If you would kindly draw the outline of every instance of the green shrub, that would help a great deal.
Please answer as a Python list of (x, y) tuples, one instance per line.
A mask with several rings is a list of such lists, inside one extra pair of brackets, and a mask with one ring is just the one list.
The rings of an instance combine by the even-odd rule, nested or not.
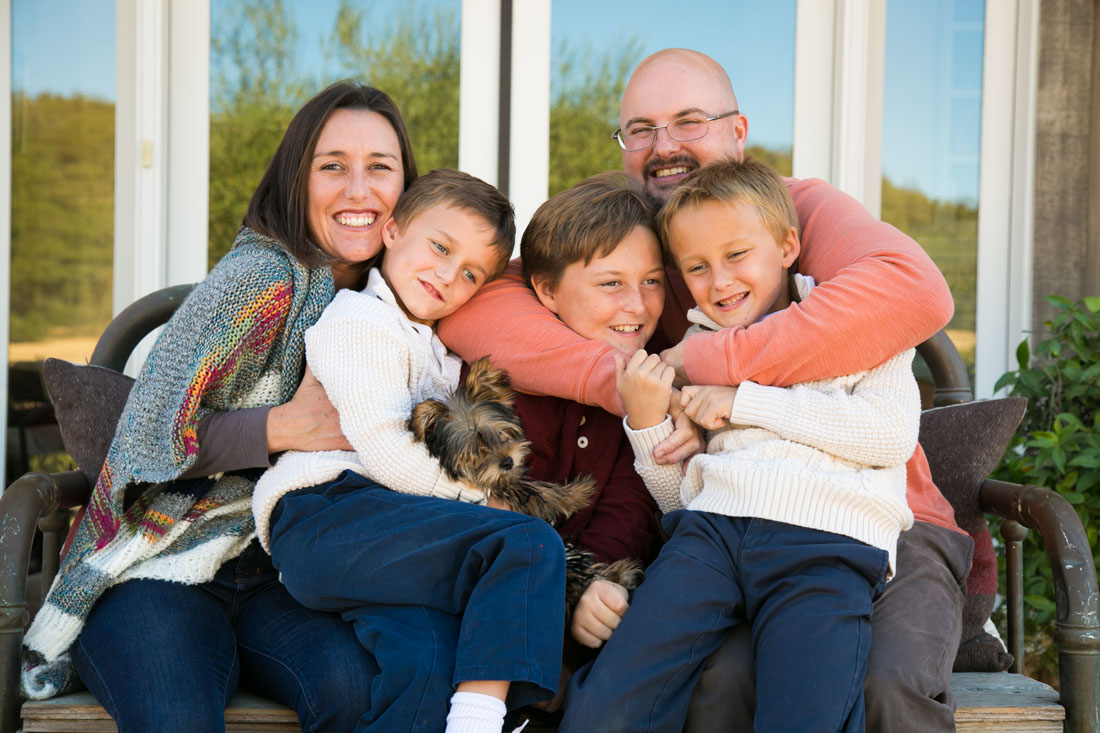
[[(1026, 339), (1017, 350), (1018, 369), (1002, 376), (994, 388), (1011, 387), (1011, 394), (1028, 398), (1028, 411), (994, 476), (1005, 480), (1048, 487), (1058, 492), (1072, 505), (1081, 519), (1096, 560), (1100, 563), (1100, 545), (1097, 541), (1097, 528), (1100, 524), (1100, 297), (1087, 297), (1075, 303), (1059, 295), (1046, 298), (1058, 311), (1053, 319), (1043, 324), (1051, 333), (1031, 354)], [(1030, 667), (1053, 657), (1048, 650), (1036, 649), (1036, 639), (1049, 639), (1055, 610), (1053, 581), (1038, 532), (1029, 532), (1024, 547), (1025, 620), (1029, 651), (1041, 652), (1027, 660)]]

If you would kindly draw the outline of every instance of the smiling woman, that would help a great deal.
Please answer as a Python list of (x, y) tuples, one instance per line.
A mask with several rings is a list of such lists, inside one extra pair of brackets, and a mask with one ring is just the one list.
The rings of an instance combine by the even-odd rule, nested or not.
[[(326, 88), (303, 106), (291, 121), (254, 194), (232, 249), (177, 309), (156, 342), (130, 394), (117, 431), (55, 583), (25, 637), (22, 682), (26, 696), (41, 700), (72, 689), (79, 678), (124, 730), (222, 730), (225, 704), (241, 678), (262, 684), (265, 694), (297, 710), (303, 730), (349, 730), (360, 712), (347, 703), (369, 687), (370, 662), (359, 649), (353, 631), (339, 617), (309, 611), (289, 596), (257, 542), (249, 498), (270, 453), (288, 449), (334, 451), (350, 447), (341, 433), (339, 421), (316, 381), (303, 378), (305, 333), (335, 295), (334, 268), (350, 282), (366, 279), (367, 264), (382, 250), (380, 225), (355, 233), (355, 246), (334, 246), (310, 227), (313, 220), (340, 228), (332, 217), (349, 212), (384, 220), (416, 168), (401, 116), (391, 98), (374, 88), (345, 81)], [(349, 174), (318, 203), (309, 185), (319, 141), (324, 155), (343, 162)], [(391, 162), (387, 185), (377, 191), (361, 182), (374, 174), (374, 152)], [(140, 492), (123, 520), (123, 493)], [(309, 216), (313, 210), (330, 213), (328, 220)], [(165, 649), (174, 663), (163, 666)], [(128, 618), (125, 634), (116, 622)]]
[(309, 165), (308, 182), (308, 223), (316, 245), (333, 260), (332, 265), (337, 289), (353, 286), (361, 273), (361, 263), (377, 255), (381, 249), (380, 229), (395, 205), (404, 187), (401, 147), (393, 126), (380, 114), (370, 111), (343, 109), (335, 111), (322, 130)]

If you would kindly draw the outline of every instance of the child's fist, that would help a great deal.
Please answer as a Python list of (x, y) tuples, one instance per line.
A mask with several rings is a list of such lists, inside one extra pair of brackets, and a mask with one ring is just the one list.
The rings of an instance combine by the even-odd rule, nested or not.
[(611, 635), (627, 610), (629, 594), (624, 587), (611, 581), (597, 579), (590, 584), (583, 594), (574, 611), (571, 623), (571, 633), (578, 642), (590, 648), (599, 648)]
[(690, 385), (682, 388), (681, 395), (681, 401), (684, 411), (693, 422), (707, 430), (715, 430), (726, 426), (732, 413), (737, 388), (730, 386), (696, 386)]
[(661, 423), (667, 414), (675, 371), (663, 362), (657, 354), (648, 354), (643, 350), (637, 350), (625, 366), (620, 356), (616, 362), (616, 384), (626, 412), (628, 425), (635, 430), (645, 429)]

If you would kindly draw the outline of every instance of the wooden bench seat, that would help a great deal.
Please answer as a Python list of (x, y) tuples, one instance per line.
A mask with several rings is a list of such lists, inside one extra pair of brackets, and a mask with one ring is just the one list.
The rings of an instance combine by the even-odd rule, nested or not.
[[(958, 701), (956, 716), (957, 730), (962, 733), (1062, 732), (1065, 713), (1058, 701), (1058, 692), (1047, 685), (1018, 674), (959, 673), (953, 676), (952, 686)], [(40, 702), (27, 702), (22, 706), (23, 732), (113, 732), (118, 730), (105, 711), (87, 691)], [(268, 733), (300, 731), (295, 714), (291, 710), (265, 698), (243, 691), (234, 697), (226, 711), (227, 730), (231, 733)]]
[[(23, 733), (40, 732), (117, 732), (117, 728), (111, 718), (87, 691), (41, 701), (25, 702), (22, 707)], [(296, 715), (292, 710), (261, 696), (245, 691), (240, 691), (234, 696), (226, 710), (226, 730), (230, 733), (299, 733), (300, 729)]]

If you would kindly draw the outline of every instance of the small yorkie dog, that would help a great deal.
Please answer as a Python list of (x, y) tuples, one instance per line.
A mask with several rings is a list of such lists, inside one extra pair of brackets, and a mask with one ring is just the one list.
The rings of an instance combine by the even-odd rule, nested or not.
[[(410, 430), (437, 460), (451, 479), (485, 492), (489, 496), (505, 503), (515, 511), (545, 520), (552, 525), (557, 525), (588, 505), (596, 489), (594, 482), (586, 477), (563, 485), (529, 479), (523, 473), (529, 446), (514, 408), (514, 397), (506, 371), (493, 367), (487, 356), (471, 364), (463, 386), (445, 401), (427, 400), (415, 406), (410, 419)], [(621, 560), (608, 564), (598, 562), (594, 554), (577, 548), (566, 541), (566, 609), (569, 616), (588, 585), (596, 579), (605, 579), (620, 584), (628, 590), (636, 588), (644, 576), (641, 564), (634, 560)]]

